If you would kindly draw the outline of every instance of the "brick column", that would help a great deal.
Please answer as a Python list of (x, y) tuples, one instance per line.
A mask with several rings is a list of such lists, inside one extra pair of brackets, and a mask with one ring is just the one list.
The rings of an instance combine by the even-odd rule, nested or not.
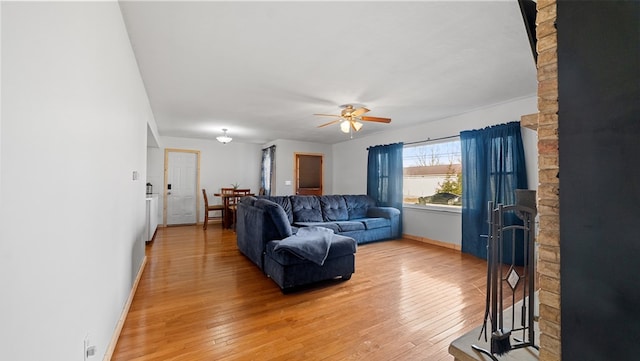
[(538, 169), (539, 175), (538, 196), (539, 230), (538, 239), (539, 247), (538, 272), (540, 292), (540, 361), (561, 361), (560, 304), (560, 253), (559, 210), (558, 115), (558, 70), (557, 61), (556, 0), (537, 0), (537, 26), (536, 33), (538, 58), (537, 62), (538, 92)]

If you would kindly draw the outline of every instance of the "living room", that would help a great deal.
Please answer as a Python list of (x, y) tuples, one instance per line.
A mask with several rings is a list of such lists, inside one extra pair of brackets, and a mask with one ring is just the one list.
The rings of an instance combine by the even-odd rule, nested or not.
[[(530, 96), (420, 125), (392, 131), (382, 132), (366, 137), (358, 137), (341, 143), (327, 144), (286, 140), (276, 140), (264, 145), (233, 141), (227, 144), (202, 139), (169, 137), (160, 137), (163, 148), (148, 148), (147, 180), (154, 185), (154, 192), (160, 192), (164, 183), (164, 148), (196, 150), (200, 152), (201, 161), (200, 178), (201, 187), (212, 193), (236, 183), (245, 188), (256, 190), (260, 188), (260, 150), (267, 146), (276, 145), (276, 182), (272, 195), (287, 195), (294, 194), (292, 187), (294, 152), (324, 154), (323, 181), (324, 194), (362, 194), (366, 189), (367, 147), (379, 144), (420, 141), (428, 137), (435, 138), (458, 134), (462, 131), (518, 120), (524, 115), (535, 113), (537, 100), (535, 96)], [(459, 209), (452, 212), (437, 211), (428, 207), (404, 207), (404, 234), (415, 238), (439, 241), (450, 247), (460, 249), (461, 231), (461, 214)], [(527, 184), (537, 185), (537, 137), (535, 131), (522, 127), (522, 135), (527, 167)], [(159, 197), (158, 223), (163, 224), (162, 206), (163, 198)], [(234, 157), (240, 157), (244, 160), (241, 168), (233, 164)], [(200, 215), (205, 214), (201, 207)]]
[[(193, 140), (168, 140), (160, 134), (117, 2), (93, 3), (49, 3), (27, 4), (2, 2), (2, 99), (0, 184), (2, 193), (0, 221), (1, 286), (4, 291), (0, 306), (3, 310), (1, 358), (9, 360), (81, 360), (84, 341), (90, 339), (102, 355), (108, 347), (144, 258), (144, 197), (147, 172), (147, 141), (149, 131), (166, 146), (193, 148)], [(370, 134), (320, 148), (330, 161), (327, 193), (364, 193), (367, 146), (400, 141), (408, 142), (453, 135), (461, 131), (514, 120), (537, 111), (539, 101), (533, 88), (530, 96), (440, 119), (437, 127), (427, 124)], [(406, 211), (406, 234), (455, 243), (458, 237), (431, 233), (422, 217), (430, 212)], [(262, 145), (237, 143), (210, 146), (206, 152), (227, 157), (237, 151), (243, 154), (258, 153)], [(257, 190), (258, 182), (243, 163), (241, 172), (204, 185), (214, 188), (238, 182)], [(628, 203), (637, 196), (637, 189), (629, 188), (630, 182), (622, 184), (626, 196), (616, 195), (617, 204), (637, 212), (637, 204)], [(627, 235), (616, 233), (620, 246), (614, 250), (621, 260), (635, 252)], [(628, 145), (622, 155), (633, 154), (638, 147), (622, 134), (618, 143)], [(638, 134), (636, 123), (615, 120), (629, 135)], [(610, 88), (621, 87), (637, 97), (637, 89), (621, 78), (614, 78), (620, 82)], [(627, 4), (626, 14), (636, 14), (629, 23), (637, 25), (637, 5)], [(628, 54), (622, 66), (637, 64), (637, 53)], [(595, 237), (581, 234), (581, 240), (598, 249)], [(628, 120), (636, 109), (629, 105), (620, 118)], [(631, 272), (634, 262), (622, 264), (618, 270)], [(631, 179), (638, 179), (637, 169), (628, 171)], [(209, 157), (208, 161), (215, 168), (218, 157)], [(637, 312), (626, 317), (631, 321), (637, 319)], [(37, 207), (41, 213), (27, 218)], [(278, 187), (277, 192), (288, 193), (288, 189)], [(570, 187), (581, 188), (579, 180)], [(627, 37), (638, 44), (636, 35)], [(281, 144), (292, 146), (286, 139)]]

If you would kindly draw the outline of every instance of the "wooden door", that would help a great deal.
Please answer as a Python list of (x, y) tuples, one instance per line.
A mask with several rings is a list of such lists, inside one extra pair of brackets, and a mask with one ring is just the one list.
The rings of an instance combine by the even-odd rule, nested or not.
[(169, 150), (167, 148), (165, 156), (165, 190), (164, 195), (165, 199), (164, 220), (166, 225), (172, 225), (193, 224), (197, 223), (198, 217), (199, 199), (198, 195), (199, 183), (198, 177), (199, 169), (199, 151)]
[(295, 193), (299, 195), (323, 195), (323, 154), (315, 154), (295, 153), (295, 178), (296, 182), (295, 189)]

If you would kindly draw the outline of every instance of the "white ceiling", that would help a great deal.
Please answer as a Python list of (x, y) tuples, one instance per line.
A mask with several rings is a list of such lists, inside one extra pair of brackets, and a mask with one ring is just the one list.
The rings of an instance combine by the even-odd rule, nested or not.
[(131, 41), (149, 97), (160, 135), (214, 139), (225, 127), (236, 141), (263, 143), (278, 139), (287, 139), (325, 143), (335, 143), (350, 139), (335, 126), (316, 128), (331, 119), (311, 115), (315, 113), (339, 113), (339, 106), (346, 103), (358, 103), (372, 110), (366, 115), (392, 118), (392, 124), (367, 123), (354, 137), (431, 121), (536, 93), (536, 69), (517, 1), (424, 2), (174, 2), (120, 1), (121, 8)]

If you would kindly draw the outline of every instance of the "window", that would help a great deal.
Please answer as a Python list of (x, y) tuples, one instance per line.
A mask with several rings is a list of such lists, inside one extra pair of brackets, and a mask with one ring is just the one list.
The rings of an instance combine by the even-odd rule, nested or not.
[(277, 146), (273, 145), (269, 147), (262, 150), (261, 178), (261, 187), (260, 194), (270, 196), (274, 190), (272, 187), (274, 185), (275, 175), (275, 150)]
[(421, 205), (434, 204), (456, 206), (461, 206), (462, 187), (461, 144), (459, 139), (442, 142), (422, 144), (411, 146), (405, 146), (403, 152), (403, 204)]

